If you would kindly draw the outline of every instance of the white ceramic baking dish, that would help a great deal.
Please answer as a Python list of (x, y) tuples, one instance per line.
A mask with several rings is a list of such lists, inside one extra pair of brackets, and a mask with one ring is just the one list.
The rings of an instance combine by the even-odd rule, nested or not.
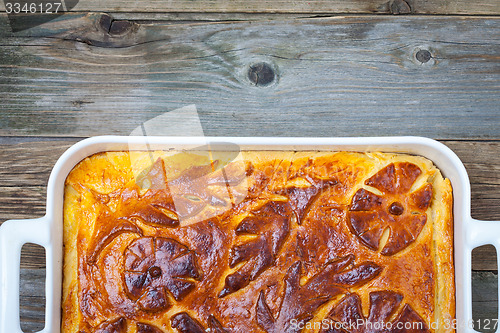
[(230, 143), (238, 145), (241, 150), (276, 150), (357, 151), (403, 152), (423, 156), (433, 161), (446, 177), (450, 179), (453, 187), (454, 201), (454, 239), (456, 294), (456, 301), (458, 332), (474, 332), (469, 323), (472, 317), (471, 274), (471, 250), (479, 245), (492, 244), (499, 250), (500, 244), (500, 223), (479, 221), (471, 218), (470, 211), (470, 184), (465, 168), (457, 156), (443, 144), (427, 138), (417, 137), (333, 138), (282, 138), (186, 137), (132, 137), (102, 136), (84, 140), (69, 148), (59, 159), (55, 165), (50, 176), (47, 193), (47, 210), (45, 216), (37, 219), (5, 221), (0, 228), (0, 333), (21, 333), (19, 314), (19, 289), (20, 255), (21, 247), (28, 242), (38, 244), (46, 248), (46, 299), (45, 328), (40, 332), (47, 333), (59, 333), (60, 329), (62, 274), (63, 196), (65, 179), (74, 166), (84, 158), (97, 152), (123, 150), (166, 150), (170, 149), (183, 150), (211, 144), (213, 149), (219, 149), (217, 143)]

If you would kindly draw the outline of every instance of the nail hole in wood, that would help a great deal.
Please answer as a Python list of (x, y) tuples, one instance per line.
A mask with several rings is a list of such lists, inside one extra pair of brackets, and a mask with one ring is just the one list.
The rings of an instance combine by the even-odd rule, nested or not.
[(432, 57), (431, 53), (427, 50), (423, 49), (425, 50), (419, 50), (416, 54), (415, 56), (418, 61), (422, 63), (427, 63)]
[(258, 63), (251, 65), (248, 71), (248, 77), (251, 82), (257, 86), (267, 86), (271, 84), (275, 79), (275, 74), (273, 68), (269, 64), (262, 62), (263, 63)]

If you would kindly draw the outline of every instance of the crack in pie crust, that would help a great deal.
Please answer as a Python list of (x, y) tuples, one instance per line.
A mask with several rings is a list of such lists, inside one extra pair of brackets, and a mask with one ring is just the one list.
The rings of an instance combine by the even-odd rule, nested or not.
[(64, 270), (62, 316), (62, 333), (143, 333), (262, 332), (273, 333), (296, 332), (451, 332), (455, 311), (453, 247), (452, 192), (450, 183), (429, 160), (418, 156), (381, 153), (242, 151), (234, 161), (215, 160), (201, 153), (154, 152), (108, 152), (92, 155), (79, 163), (66, 178), (64, 206)]

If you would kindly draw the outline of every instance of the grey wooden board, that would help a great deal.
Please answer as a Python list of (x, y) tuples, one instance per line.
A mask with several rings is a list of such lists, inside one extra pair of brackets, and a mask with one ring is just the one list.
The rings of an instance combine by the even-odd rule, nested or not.
[(44, 269), (22, 269), (20, 273), (20, 309), (21, 327), (24, 332), (37, 332), (44, 328), (45, 316), (45, 304), (46, 300), (45, 295), (45, 276), (46, 274)]
[(498, 319), (498, 274), (491, 272), (472, 272), (472, 282), (473, 318), (475, 322), (475, 329), (481, 332), (495, 332), (497, 327), (494, 328), (495, 323), (491, 319)]
[[(43, 329), (45, 302), (44, 288), (45, 274), (45, 270), (23, 269), (21, 273), (20, 301), (21, 305), (20, 312), (24, 332), (35, 332)], [(485, 319), (494, 319), (498, 318), (497, 313), (497, 274), (490, 272), (473, 272), (472, 278), (473, 294), (473, 320), (479, 320), (483, 324)], [(495, 332), (491, 329), (487, 330), (481, 329), (482, 332)]]
[[(271, 21), (176, 24), (155, 23), (143, 24), (112, 21), (97, 14), (84, 15), (65, 15), (42, 26), (12, 35), (4, 15), (0, 19), (0, 135), (86, 136), (106, 133), (126, 135), (142, 123), (166, 112), (191, 104), (196, 104), (205, 135), (351, 136), (390, 135), (420, 135), (443, 139), (486, 139), (500, 137), (500, 17), (359, 16)], [(248, 78), (248, 66), (265, 61), (275, 69), (277, 80), (267, 87), (255, 86)], [(428, 49), (433, 57), (426, 63), (421, 63), (414, 57), (418, 49)], [(98, 22), (108, 22), (103, 29)]]
[[(449, 14), (482, 14), (491, 15), (500, 13), (500, 6), (496, 0), (467, 1), (463, 0), (446, 1), (430, 0), (367, 0), (363, 1), (355, 0), (302, 0), (298, 1), (274, 0), (175, 0), (168, 1), (152, 0), (145, 2), (140, 2), (129, 0), (80, 0), (72, 10), (80, 11), (153, 12), (206, 12), (255, 13), (387, 13)], [(4, 11), (5, 7), (0, 3), (0, 11)]]

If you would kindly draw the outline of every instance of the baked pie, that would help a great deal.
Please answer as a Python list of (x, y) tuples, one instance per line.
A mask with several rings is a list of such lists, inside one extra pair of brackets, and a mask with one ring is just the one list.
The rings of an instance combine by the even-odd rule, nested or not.
[(214, 332), (269, 333), (302, 332), (454, 332), (455, 300), (453, 254), (452, 192), (450, 183), (431, 162), (423, 157), (388, 153), (243, 151), (231, 159), (199, 152), (154, 151), (150, 152), (104, 152), (87, 157), (73, 169), (66, 179), (64, 206), (64, 270), (62, 316), (62, 333), (154, 333), (167, 332), (190, 333)]

